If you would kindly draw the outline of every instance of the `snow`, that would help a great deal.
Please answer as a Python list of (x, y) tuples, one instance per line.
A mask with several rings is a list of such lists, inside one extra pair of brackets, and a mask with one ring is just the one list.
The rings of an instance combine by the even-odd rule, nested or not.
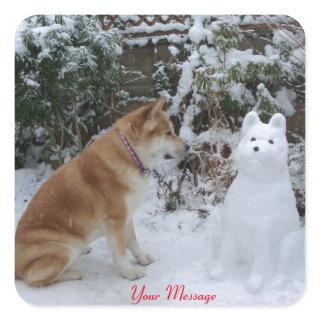
[(242, 24), (246, 25), (247, 24), (252, 24), (254, 23), (254, 19), (251, 15), (247, 15), (243, 18), (242, 23)]
[(26, 76), (25, 79), (25, 83), (29, 86), (36, 87), (36, 88), (40, 87), (40, 84), (37, 82), (31, 79), (30, 77)]
[(22, 169), (16, 170), (15, 177), (15, 203), (16, 219), (16, 223), (17, 223), (26, 207), (30, 199), (35, 193), (43, 182), (53, 173), (53, 171), (50, 166), (44, 164), (40, 164), (36, 168), (32, 169), (30, 168), (26, 169)]
[(276, 98), (279, 102), (279, 108), (283, 111), (284, 115), (288, 116), (292, 116), (295, 112), (295, 109), (292, 103), (296, 98), (297, 96), (295, 92), (285, 87), (282, 87), (276, 94)]
[(38, 54), (38, 58), (40, 61), (44, 59), (45, 58), (51, 57), (50, 56), (50, 50), (49, 48), (45, 48)]
[(172, 114), (177, 113), (179, 110), (179, 105), (181, 101), (187, 94), (190, 90), (192, 86), (193, 82), (193, 73), (194, 69), (198, 66), (200, 62), (199, 60), (200, 56), (198, 52), (193, 52), (186, 62), (185, 61), (182, 65), (182, 73), (179, 82), (177, 90), (177, 94), (173, 97), (172, 101), (172, 105), (169, 110)]
[(175, 57), (178, 53), (179, 54), (180, 51), (179, 50), (177, 47), (171, 45), (171, 46), (168, 47), (169, 53), (170, 51), (171, 56)]
[[(287, 87), (282, 87), (281, 89), (276, 92), (275, 97), (276, 98), (272, 97), (268, 90), (263, 83), (260, 83), (257, 87), (257, 89), (262, 96), (267, 98), (270, 102), (274, 103), (277, 107), (277, 108), (283, 112), (285, 116), (291, 116), (295, 113), (295, 109), (292, 103), (296, 98), (296, 93), (292, 90), (285, 88)], [(253, 110), (255, 110), (255, 111), (259, 109), (260, 102), (259, 100), (255, 106), (254, 106)]]
[(273, 42), (280, 45), (284, 43), (288, 44), (294, 47), (297, 45), (298, 41), (296, 37), (293, 33), (288, 30), (284, 29), (283, 30), (279, 29), (278, 29), (274, 31)]
[(218, 54), (216, 50), (212, 48), (210, 48), (206, 45), (202, 45), (199, 47), (199, 51), (202, 56), (201, 57), (204, 61), (206, 66), (211, 67), (213, 67), (217, 65), (218, 63), (218, 58), (219, 60)]
[(119, 16), (122, 21), (126, 22), (130, 20), (135, 21), (133, 22), (138, 22), (140, 19), (141, 18), (137, 15), (122, 15), (120, 16)]
[[(233, 278), (220, 282), (210, 279), (208, 275), (208, 264), (212, 255), (211, 248), (213, 243), (213, 253), (217, 247), (220, 231), (221, 206), (216, 206), (194, 203), (193, 209), (180, 209), (174, 212), (164, 212), (161, 201), (156, 197), (156, 187), (155, 182), (152, 178), (150, 182), (151, 189), (147, 200), (134, 217), (137, 235), (140, 243), (144, 249), (152, 254), (156, 261), (145, 268), (146, 274), (144, 278), (131, 282), (120, 277), (113, 266), (110, 251), (104, 239), (100, 239), (92, 243), (93, 252), (83, 256), (76, 261), (74, 267), (86, 273), (86, 277), (82, 280), (56, 283), (48, 287), (38, 288), (29, 288), (20, 280), (16, 280), (16, 288), (21, 297), (30, 303), (39, 304), (130, 304), (131, 286), (136, 283), (140, 289), (145, 284), (147, 293), (158, 293), (162, 296), (159, 300), (151, 302), (144, 301), (139, 304), (174, 304), (182, 306), (187, 304), (204, 305), (203, 301), (191, 301), (185, 302), (166, 300), (165, 289), (168, 284), (185, 284), (187, 293), (214, 294), (218, 297), (214, 301), (210, 301), (208, 305), (245, 305), (260, 304), (277, 305), (294, 303), (301, 295), (304, 287), (304, 283), (300, 276), (291, 281), (286, 289), (278, 290), (268, 287), (256, 294), (251, 294), (245, 290), (243, 274), (247, 266), (241, 266), (239, 278)], [(28, 203), (37, 190), (53, 171), (50, 167), (42, 164), (33, 169), (21, 169), (16, 171), (16, 222), (20, 218)], [(206, 218), (201, 218), (196, 207), (208, 210), (209, 214)], [(135, 263), (132, 257), (131, 262)]]
[(250, 62), (255, 63), (260, 63), (265, 65), (274, 63), (273, 62), (273, 61), (262, 55), (257, 54), (253, 54), (253, 50), (251, 49), (243, 50), (245, 51), (235, 49), (231, 49), (229, 53), (228, 52), (227, 60), (226, 64), (231, 66), (237, 63), (239, 63), (242, 67), (246, 67)]
[(26, 51), (27, 50), (22, 40), (21, 33), (21, 32), (25, 30), (27, 26), (27, 24), (25, 20), (23, 20), (19, 25), (16, 30), (15, 35), (15, 51), (18, 53), (22, 53)]
[(255, 103), (255, 100), (253, 95), (251, 91), (247, 89), (243, 83), (231, 83), (228, 88), (228, 91), (233, 101), (234, 100), (238, 101), (241, 103), (245, 100), (247, 104), (251, 105)]
[(180, 130), (180, 138), (188, 144), (191, 144), (194, 140), (196, 136), (195, 134), (189, 126), (185, 125), (183, 125)]
[(183, 34), (179, 35), (175, 34), (171, 34), (169, 35), (162, 35), (156, 36), (152, 35), (144, 37), (127, 38), (126, 42), (126, 46), (127, 45), (130, 47), (136, 46), (143, 47), (148, 44), (150, 40), (153, 44), (157, 44), (160, 40), (164, 40), (165, 39), (170, 43), (177, 43), (177, 44), (186, 42), (187, 36), (188, 35)]
[(304, 48), (298, 48), (294, 50), (293, 49), (292, 55), (291, 53), (290, 58), (291, 62), (295, 63), (299, 65), (303, 65), (305, 62), (305, 52)]
[[(279, 101), (272, 97), (272, 96), (269, 91), (263, 83), (261, 83), (257, 86), (257, 90), (261, 96), (267, 98), (270, 102), (274, 104), (278, 107), (279, 107)], [(259, 99), (256, 104), (253, 108), (252, 110), (254, 111), (258, 111), (260, 106), (261, 100)]]
[(195, 115), (197, 111), (195, 105), (189, 105), (184, 114), (183, 119), (182, 125), (180, 129), (180, 135), (179, 133), (180, 138), (184, 141), (189, 145), (191, 145), (196, 137), (196, 135), (192, 130), (192, 122)]
[(62, 31), (67, 31), (73, 28), (73, 23), (70, 23), (71, 19), (66, 19), (67, 24), (64, 26), (60, 24), (53, 23), (54, 21), (54, 16), (46, 15), (47, 22), (52, 24), (51, 25), (45, 26), (36, 26), (36, 16), (30, 18), (31, 22), (35, 27), (30, 27), (30, 24), (23, 20), (16, 30), (15, 39), (15, 49), (17, 53), (23, 53), (26, 49), (23, 43), (22, 38), (22, 33), (25, 31), (30, 32), (35, 39), (35, 44), (40, 47), (45, 48), (46, 46), (46, 37), (49, 32), (60, 31), (59, 36), (64, 37), (67, 41), (70, 37), (67, 32)]
[(59, 31), (61, 32), (56, 35), (63, 38), (66, 40), (70, 39), (70, 37), (66, 32), (62, 32), (65, 30), (68, 31), (68, 28), (60, 24), (51, 24), (53, 25), (45, 26), (38, 26), (33, 28), (32, 31), (33, 35), (35, 38), (35, 42), (38, 46), (42, 48), (46, 48), (47, 44), (46, 42), (46, 38), (49, 32), (55, 31)]
[(126, 44), (130, 47), (136, 46), (143, 47), (152, 39), (152, 37), (148, 38), (149, 37), (140, 37), (138, 38), (128, 39), (126, 40)]
[(197, 16), (195, 17), (194, 18), (194, 22), (193, 26), (189, 29), (189, 34), (188, 32), (189, 38), (190, 40), (195, 43), (198, 44), (202, 41), (203, 41), (208, 37), (210, 37), (211, 33), (210, 31), (205, 28), (204, 29), (203, 22), (204, 17), (202, 16)]
[(37, 138), (39, 138), (46, 133), (46, 132), (45, 128), (44, 128), (40, 126), (34, 129), (34, 133)]
[(125, 33), (129, 34), (140, 33), (146, 33), (150, 34), (158, 31), (162, 31), (164, 32), (172, 30), (183, 31), (187, 29), (188, 29), (188, 25), (180, 23), (173, 22), (171, 23), (165, 24), (157, 22), (153, 25), (149, 26), (147, 23), (143, 22), (140, 25), (136, 26), (126, 26)]

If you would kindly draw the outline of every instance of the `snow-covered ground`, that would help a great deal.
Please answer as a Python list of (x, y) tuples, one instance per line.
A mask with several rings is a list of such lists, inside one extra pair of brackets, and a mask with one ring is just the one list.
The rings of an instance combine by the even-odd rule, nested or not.
[[(153, 301), (143, 301), (139, 304), (171, 304), (184, 305), (189, 304), (204, 305), (204, 301), (167, 301), (165, 289), (168, 284), (176, 284), (185, 285), (185, 294), (216, 294), (216, 299), (207, 305), (248, 305), (257, 304), (280, 305), (293, 303), (302, 295), (304, 288), (304, 270), (297, 270), (295, 277), (286, 288), (280, 291), (273, 289), (270, 285), (257, 294), (251, 294), (246, 291), (244, 281), (249, 267), (244, 265), (239, 269), (239, 273), (232, 278), (221, 282), (214, 281), (208, 277), (208, 262), (212, 254), (212, 247), (216, 248), (219, 235), (219, 229), (221, 206), (209, 207), (209, 214), (206, 218), (200, 217), (197, 211), (180, 210), (169, 213), (164, 212), (160, 205), (155, 193), (155, 188), (151, 188), (148, 199), (135, 216), (135, 222), (136, 230), (140, 244), (147, 251), (152, 254), (156, 261), (145, 268), (146, 274), (142, 279), (131, 282), (120, 277), (113, 266), (110, 251), (104, 239), (100, 239), (92, 243), (92, 252), (80, 258), (75, 263), (74, 268), (85, 271), (87, 277), (78, 281), (56, 283), (48, 287), (38, 288), (29, 288), (20, 280), (16, 280), (16, 288), (21, 297), (30, 303), (43, 304), (129, 304), (131, 299), (131, 285), (136, 284), (139, 289), (146, 284), (146, 294), (160, 294), (160, 299)], [(34, 169), (21, 169), (16, 171), (16, 221), (18, 221), (32, 196), (52, 172), (51, 168), (43, 164)], [(134, 259), (130, 256), (133, 264)]]

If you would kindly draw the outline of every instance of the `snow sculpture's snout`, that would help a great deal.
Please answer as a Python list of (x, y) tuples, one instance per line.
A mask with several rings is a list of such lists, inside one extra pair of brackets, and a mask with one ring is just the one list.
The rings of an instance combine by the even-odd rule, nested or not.
[(261, 122), (257, 112), (249, 112), (244, 119), (241, 131), (241, 141), (236, 151), (239, 170), (249, 175), (262, 177), (264, 176), (269, 179), (274, 175), (275, 177), (287, 163), (288, 146), (285, 134), (286, 130), (286, 123), (285, 118), (282, 114), (278, 113), (273, 116), (268, 124)]

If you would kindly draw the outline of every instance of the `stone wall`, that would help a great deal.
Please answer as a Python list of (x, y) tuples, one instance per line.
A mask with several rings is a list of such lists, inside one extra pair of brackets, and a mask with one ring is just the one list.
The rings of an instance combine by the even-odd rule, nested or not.
[[(154, 83), (152, 75), (156, 70), (154, 64), (158, 61), (169, 61), (170, 55), (168, 48), (169, 44), (166, 42), (161, 42), (155, 45), (153, 44), (149, 44), (143, 47), (125, 48), (122, 58), (122, 63), (125, 67), (125, 70), (130, 73), (125, 77), (124, 90), (128, 91), (131, 97), (140, 97), (144, 96), (149, 97), (154, 97)], [(132, 72), (140, 71), (144, 77), (137, 80), (133, 80), (136, 78), (140, 78)]]

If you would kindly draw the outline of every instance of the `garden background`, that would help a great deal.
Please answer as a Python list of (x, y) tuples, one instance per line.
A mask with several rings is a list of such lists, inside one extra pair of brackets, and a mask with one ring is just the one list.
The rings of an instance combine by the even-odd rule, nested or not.
[[(191, 145), (190, 157), (180, 164), (174, 160), (166, 161), (157, 168), (160, 176), (150, 180), (150, 197), (137, 216), (138, 232), (143, 240), (155, 239), (146, 245), (156, 249), (158, 264), (149, 268), (150, 278), (144, 279), (156, 287), (175, 279), (179, 282), (183, 279), (192, 286), (208, 289), (205, 268), (211, 251), (209, 243), (218, 238), (221, 206), (226, 192), (236, 173), (233, 151), (239, 141), (239, 131), (244, 115), (251, 110), (256, 110), (263, 121), (268, 121), (273, 113), (281, 111), (287, 118), (287, 135), (290, 149), (288, 162), (302, 225), (304, 225), (305, 202), (304, 171), (305, 51), (304, 33), (298, 22), (287, 16), (162, 16), (157, 15), (143, 16), (65, 16), (33, 16), (23, 21), (16, 32), (16, 216), (18, 220), (32, 196), (47, 177), (58, 167), (71, 159), (95, 139), (108, 130), (117, 119), (161, 95), (169, 97), (166, 112), (172, 121), (177, 134)], [(112, 289), (124, 293), (131, 286), (122, 279), (118, 280), (116, 272), (112, 270), (110, 253), (106, 251), (103, 240), (93, 244), (93, 253), (79, 262), (88, 273), (88, 278), (79, 283), (57, 284), (50, 288), (43, 289), (41, 297), (33, 290), (18, 282), (18, 291), (29, 301), (48, 303), (61, 303), (65, 300), (64, 289), (70, 290), (68, 303), (127, 303), (129, 293), (116, 295)], [(300, 295), (304, 284), (302, 268), (297, 268), (296, 278), (284, 292), (277, 293), (271, 288), (255, 297), (247, 294), (238, 282), (211, 284), (220, 297), (219, 303), (288, 303)], [(172, 249), (169, 266), (165, 264), (165, 252), (158, 246), (164, 237)], [(188, 250), (182, 260), (176, 258), (187, 246)], [(90, 295), (86, 297), (84, 291), (90, 286)], [(92, 273), (92, 265), (98, 269), (97, 274)], [(168, 275), (162, 276), (166, 268)]]

